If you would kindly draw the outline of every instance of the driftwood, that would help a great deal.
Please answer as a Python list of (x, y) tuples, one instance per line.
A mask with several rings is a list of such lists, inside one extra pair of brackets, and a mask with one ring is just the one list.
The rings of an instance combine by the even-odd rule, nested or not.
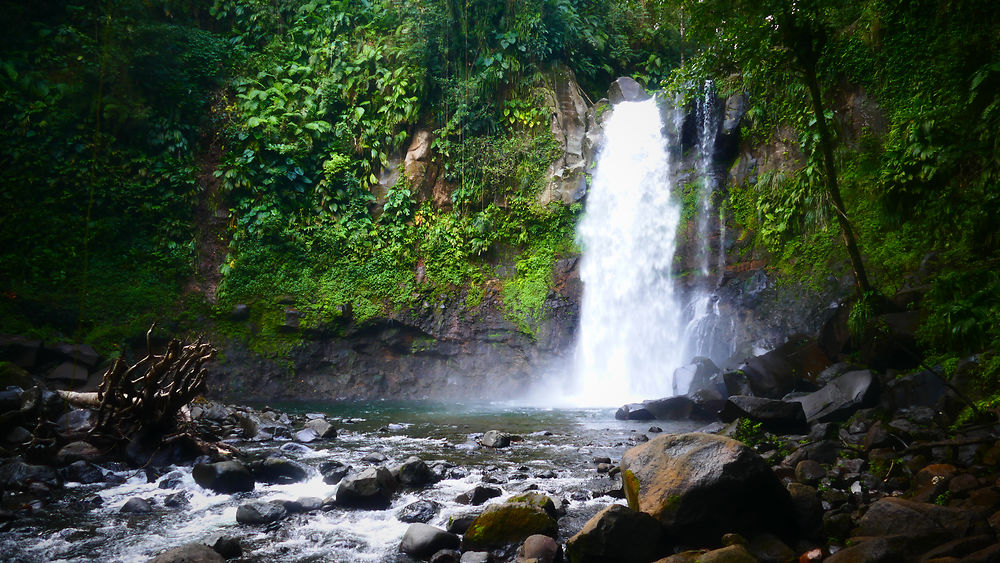
[(64, 390), (57, 390), (58, 395), (71, 406), (78, 408), (99, 409), (100, 403), (97, 392), (79, 392)]
[(141, 431), (151, 430), (161, 432), (170, 431), (176, 424), (178, 411), (204, 390), (206, 373), (205, 364), (214, 357), (216, 350), (200, 337), (196, 342), (182, 345), (176, 338), (169, 342), (164, 353), (159, 355), (152, 353), (151, 337), (154, 326), (147, 333), (147, 356), (129, 367), (121, 358), (115, 360), (104, 375), (95, 398), (91, 399), (90, 394), (82, 393), (75, 395), (72, 400), (83, 402), (97, 401), (91, 408), (98, 408), (98, 415), (95, 431), (128, 435)]

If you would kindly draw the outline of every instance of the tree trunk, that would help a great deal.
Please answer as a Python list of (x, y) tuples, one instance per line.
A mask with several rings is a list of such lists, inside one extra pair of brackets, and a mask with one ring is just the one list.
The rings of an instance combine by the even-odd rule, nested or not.
[(850, 259), (855, 279), (856, 289), (859, 297), (872, 290), (863, 264), (862, 257), (839, 190), (838, 179), (833, 151), (833, 142), (827, 124), (818, 80), (815, 67), (814, 61), (808, 60), (803, 63), (806, 82), (810, 93), (814, 113), (816, 117), (820, 138), (820, 146), (824, 162), (826, 175), (826, 187), (832, 201)]

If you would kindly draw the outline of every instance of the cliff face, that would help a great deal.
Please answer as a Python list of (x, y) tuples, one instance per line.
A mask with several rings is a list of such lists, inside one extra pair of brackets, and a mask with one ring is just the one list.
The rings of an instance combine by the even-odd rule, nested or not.
[[(252, 352), (246, 343), (232, 339), (224, 345), (224, 360), (213, 367), (210, 380), (213, 394), (259, 399), (415, 399), (422, 398), (500, 400), (518, 396), (553, 371), (565, 369), (571, 361), (582, 293), (576, 256), (556, 261), (542, 317), (529, 333), (506, 316), (502, 299), (502, 278), (486, 281), (482, 298), (471, 305), (466, 291), (356, 325), (347, 313), (336, 325), (301, 331), (301, 342), (282, 360), (269, 359)], [(831, 276), (822, 288), (804, 287), (778, 278), (768, 267), (768, 257), (750, 245), (741, 227), (716, 207), (709, 241), (700, 239), (691, 220), (684, 224), (674, 268), (682, 293), (707, 287), (716, 297), (721, 315), (731, 318), (736, 342), (733, 364), (751, 355), (777, 346), (795, 333), (817, 335), (826, 325), (843, 323), (845, 310), (839, 306), (850, 293), (850, 278)], [(551, 130), (564, 152), (549, 168), (547, 184), (538, 197), (541, 204), (570, 204), (585, 200), (588, 176), (602, 143), (601, 125), (612, 110), (606, 99), (588, 106), (570, 71), (553, 70), (548, 100), (552, 114)], [(768, 146), (751, 146), (741, 140), (739, 126), (745, 102), (739, 96), (718, 102), (720, 115), (709, 167), (716, 176), (714, 206), (722, 204), (731, 186), (746, 181), (765, 168), (797, 166), (795, 155), (781, 146), (780, 135)], [(447, 205), (450, 187), (440, 179), (441, 159), (432, 153), (427, 131), (417, 130), (401, 168), (420, 199)], [(695, 256), (705, 247), (714, 256), (724, 256), (713, 261), (707, 276), (695, 267)], [(698, 142), (693, 113), (686, 118), (681, 142), (689, 148)], [(692, 175), (696, 164), (687, 156), (678, 174)], [(510, 264), (496, 268), (499, 273), (514, 268)]]

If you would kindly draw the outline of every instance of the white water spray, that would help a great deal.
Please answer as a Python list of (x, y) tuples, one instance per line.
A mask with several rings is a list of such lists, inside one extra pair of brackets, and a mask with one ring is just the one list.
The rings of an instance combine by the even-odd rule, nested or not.
[[(683, 324), (671, 273), (681, 208), (673, 193), (673, 160), (668, 148), (679, 143), (666, 143), (661, 131), (663, 124), (655, 99), (642, 102), (619, 103), (605, 125), (605, 142), (588, 196), (587, 211), (577, 231), (584, 250), (580, 274), (585, 287), (575, 367), (577, 386), (572, 402), (588, 406), (617, 405), (628, 401), (671, 394), (673, 370), (681, 364)], [(667, 130), (679, 131), (682, 114), (674, 110)]]

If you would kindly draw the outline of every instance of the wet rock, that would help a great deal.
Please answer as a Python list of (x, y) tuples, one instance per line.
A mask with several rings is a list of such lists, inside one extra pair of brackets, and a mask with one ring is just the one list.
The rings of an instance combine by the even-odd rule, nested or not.
[(101, 469), (84, 460), (78, 460), (65, 467), (63, 471), (64, 479), (69, 482), (76, 482), (84, 484), (88, 484), (104, 482), (104, 476)]
[(223, 461), (225, 462), (209, 463), (195, 465), (192, 471), (192, 475), (196, 483), (200, 486), (218, 493), (229, 494), (254, 490), (255, 482), (248, 468), (238, 461)]
[(325, 484), (337, 484), (350, 472), (351, 467), (339, 461), (333, 460), (321, 464), (319, 470)]
[(250, 466), (251, 473), (256, 481), (271, 484), (288, 484), (300, 482), (306, 480), (308, 474), (306, 468), (296, 462), (283, 458), (275, 457), (271, 457), (262, 461), (253, 463)]
[(100, 462), (104, 457), (102, 453), (98, 448), (87, 442), (81, 441), (76, 441), (65, 445), (60, 449), (56, 455), (56, 459), (61, 463), (70, 463), (80, 460), (91, 462)]
[(769, 531), (784, 535), (796, 531), (794, 511), (787, 491), (764, 460), (751, 449), (739, 442), (726, 437), (697, 433), (661, 436), (627, 451), (621, 461), (625, 492), (629, 507), (652, 515), (672, 534), (694, 543), (712, 543), (727, 532), (752, 532)]
[(859, 370), (846, 373), (834, 379), (821, 389), (803, 397), (796, 398), (791, 400), (801, 403), (808, 421), (828, 422), (845, 420), (859, 409), (872, 406), (877, 401), (879, 389), (877, 381), (870, 370)]
[(153, 558), (148, 560), (147, 563), (224, 563), (225, 558), (210, 547), (199, 543), (192, 543), (170, 549)]
[(402, 522), (409, 523), (426, 523), (433, 519), (438, 513), (442, 506), (440, 503), (429, 500), (421, 499), (405, 506), (397, 513), (397, 519)]
[(181, 491), (179, 492), (170, 494), (165, 497), (164, 501), (164, 505), (171, 508), (180, 508), (187, 507), (190, 503), (190, 493), (186, 491)]
[(390, 500), (397, 487), (397, 483), (388, 470), (383, 467), (366, 469), (355, 475), (349, 475), (342, 480), (336, 492), (336, 504), (343, 506), (371, 508), (387, 508), (390, 504)]
[(790, 483), (787, 488), (791, 498), (799, 526), (800, 534), (804, 537), (816, 539), (822, 539), (823, 521), (823, 507), (818, 492), (814, 487), (798, 483)]
[(503, 492), (499, 489), (494, 487), (482, 486), (476, 486), (471, 490), (456, 497), (455, 502), (462, 504), (467, 504), (475, 506), (481, 505), (489, 499), (499, 497)]
[(316, 418), (308, 421), (305, 425), (305, 429), (310, 429), (316, 432), (317, 436), (322, 439), (332, 439), (336, 437), (336, 430), (330, 423), (325, 420), (320, 418)]
[(426, 463), (416, 456), (411, 456), (404, 461), (399, 468), (398, 473), (398, 479), (401, 485), (412, 487), (419, 487), (436, 481), (435, 476)]
[(825, 354), (814, 339), (801, 336), (793, 336), (784, 344), (767, 353), (749, 359), (741, 369), (755, 396), (777, 399), (803, 385), (803, 381), (810, 384), (830, 364)]
[(731, 546), (709, 551), (698, 556), (696, 560), (699, 563), (757, 563), (758, 561), (748, 550), (744, 545), (732, 545)]
[[(900, 536), (925, 539), (934, 538), (949, 540), (963, 537), (976, 526), (980, 524), (982, 519), (971, 511), (925, 503), (921, 503), (894, 497), (889, 497), (875, 501), (859, 522), (859, 533), (864, 536)], [(982, 522), (980, 529), (986, 525)]]
[(461, 514), (450, 517), (446, 527), (447, 531), (458, 534), (464, 534), (473, 521), (478, 517), (480, 513), (470, 513), (466, 514)]
[(229, 559), (236, 558), (242, 556), (243, 550), (239, 539), (228, 535), (217, 534), (209, 537), (203, 543), (209, 547), (224, 558)]
[(236, 521), (243, 524), (256, 525), (267, 524), (282, 519), (287, 515), (287, 511), (283, 505), (277, 502), (248, 501), (242, 504), (237, 508), (236, 517)]
[(399, 547), (399, 551), (421, 559), (426, 559), (443, 549), (457, 549), (462, 542), (457, 535), (424, 523), (412, 523), (405, 532)]
[(762, 534), (753, 538), (748, 547), (751, 554), (761, 563), (790, 563), (797, 561), (797, 554), (787, 545), (774, 535), (770, 534)]
[[(946, 543), (936, 547), (928, 551), (922, 555), (921, 561), (939, 560), (942, 558), (963, 558), (990, 546), (994, 543), (993, 537), (986, 535), (979, 535), (970, 537), (958, 539)], [(986, 561), (995, 561), (999, 559), (993, 558)], [(1000, 551), (996, 554), (1000, 556)]]
[(51, 371), (47, 376), (47, 380), (62, 383), (72, 386), (76, 386), (85, 384), (89, 378), (89, 370), (85, 366), (72, 362), (64, 362)]
[(561, 546), (552, 538), (545, 535), (536, 534), (528, 537), (516, 552), (515, 563), (554, 563), (562, 560)]
[(41, 465), (32, 465), (19, 461), (12, 461), (0, 466), (0, 485), (12, 489), (23, 489), (34, 483), (40, 483), (50, 488), (61, 487), (62, 479), (53, 468)]
[(814, 486), (827, 475), (826, 469), (819, 463), (813, 460), (804, 460), (797, 463), (794, 470), (796, 480), (800, 483), (807, 485)]
[(19, 410), (21, 405), (21, 398), (24, 392), (22, 388), (15, 386), (9, 386), (4, 391), (0, 391), (0, 414), (2, 414), (13, 411)]
[(131, 514), (145, 514), (153, 512), (153, 508), (151, 504), (148, 500), (138, 497), (132, 497), (120, 508), (119, 512)]
[(451, 549), (444, 549), (438, 551), (429, 559), (429, 563), (461, 563), (462, 555), (459, 551)]
[(479, 443), (485, 447), (496, 448), (501, 448), (508, 447), (512, 441), (518, 441), (521, 439), (513, 435), (496, 430), (492, 430), (485, 432)]
[(9, 444), (22, 444), (31, 440), (32, 436), (31, 432), (21, 426), (16, 426), (6, 433), (4, 440)]
[(368, 454), (361, 458), (362, 462), (373, 464), (380, 464), (385, 462), (388, 458), (384, 455), (378, 452), (374, 452)]
[(502, 548), (522, 542), (531, 535), (540, 534), (556, 537), (558, 530), (557, 522), (541, 508), (524, 503), (505, 503), (491, 505), (471, 523), (463, 537), (463, 550), (488, 550)]
[(649, 99), (650, 95), (646, 93), (640, 84), (630, 77), (619, 77), (610, 85), (608, 93), (608, 99), (611, 104), (617, 104), (623, 102), (628, 102), (643, 101)]
[(467, 551), (462, 554), (462, 556), (459, 563), (492, 563), (494, 560), (490, 552), (480, 551)]
[(279, 449), (282, 453), (291, 454), (303, 454), (312, 453), (314, 450), (308, 446), (301, 444), (293, 442), (289, 442), (282, 444)]
[(662, 530), (659, 521), (644, 512), (638, 512), (620, 505), (610, 505), (590, 519), (581, 530), (567, 541), (566, 552), (569, 559), (575, 563), (614, 561), (624, 563), (644, 563), (652, 560), (663, 551), (665, 546), (661, 545)]
[(304, 443), (309, 443), (314, 441), (320, 437), (317, 431), (312, 428), (305, 428), (295, 433), (294, 438), (297, 442)]
[[(658, 420), (714, 420), (715, 416), (701, 408), (695, 401), (686, 396), (679, 395), (672, 397), (643, 401), (642, 408)], [(631, 417), (628, 419), (639, 420)]]
[(618, 420), (634, 420), (643, 421), (654, 420), (655, 416), (648, 410), (644, 404), (640, 403), (631, 403), (623, 406), (618, 409), (615, 414), (615, 418)]
[(789, 434), (806, 433), (809, 429), (803, 409), (801, 404), (793, 401), (789, 402), (758, 397), (742, 396), (730, 396), (726, 402), (720, 414), (720, 419), (726, 422), (731, 422), (739, 418), (746, 418), (762, 423), (764, 429), (770, 432), (778, 434)]

